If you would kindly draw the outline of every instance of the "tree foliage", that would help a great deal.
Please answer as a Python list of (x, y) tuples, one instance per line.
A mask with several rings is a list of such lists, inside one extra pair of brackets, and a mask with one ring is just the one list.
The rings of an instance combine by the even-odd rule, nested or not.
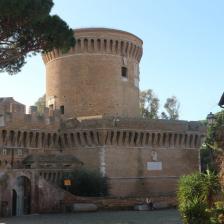
[(222, 151), (224, 148), (223, 132), (224, 120), (224, 110), (222, 110), (214, 115), (215, 117), (215, 122), (211, 125), (209, 126), (208, 131), (207, 137), (206, 140), (206, 145), (217, 150), (218, 150)]
[(223, 110), (213, 115), (216, 117), (214, 118), (215, 122), (209, 126), (206, 122), (207, 127), (208, 126), (206, 139), (204, 144), (201, 149), (201, 163), (202, 171), (205, 171), (206, 169), (210, 169), (216, 172), (218, 172), (219, 168), (219, 161), (222, 156), (224, 148), (224, 128), (223, 130), (224, 124), (224, 110)]
[(151, 89), (147, 89), (149, 90), (143, 91), (140, 94), (140, 106), (141, 114), (143, 118), (155, 119), (159, 119), (158, 118), (159, 100), (155, 95), (153, 91)]
[(35, 103), (35, 106), (37, 106), (37, 112), (39, 115), (43, 115), (44, 114), (44, 110), (46, 106), (46, 95), (44, 94), (43, 96), (38, 99)]
[[(180, 104), (175, 96), (170, 97), (172, 98), (167, 98), (166, 103), (164, 105), (164, 109), (166, 110), (167, 114), (164, 118), (167, 118), (171, 120), (177, 120), (179, 117), (179, 112)], [(164, 113), (166, 114), (165, 111)]]
[(169, 98), (167, 98), (166, 102), (164, 105), (165, 112), (164, 110), (161, 114), (161, 116), (159, 116), (159, 101), (160, 101), (153, 91), (154, 90), (148, 89), (148, 90), (142, 91), (140, 93), (140, 112), (142, 117), (145, 118), (152, 119), (156, 119), (160, 118), (165, 119), (175, 120), (179, 119), (179, 112), (180, 104), (175, 96), (173, 96)]
[(58, 16), (49, 14), (53, 5), (52, 0), (0, 0), (0, 72), (7, 72), (10, 74), (14, 74), (20, 71), (21, 67), (25, 64), (25, 60), (28, 55), (34, 54), (40, 52), (42, 53), (50, 51), (54, 49), (59, 49), (63, 52), (68, 51), (70, 47), (74, 46), (75, 42), (73, 35), (73, 30), (69, 28), (67, 24)]

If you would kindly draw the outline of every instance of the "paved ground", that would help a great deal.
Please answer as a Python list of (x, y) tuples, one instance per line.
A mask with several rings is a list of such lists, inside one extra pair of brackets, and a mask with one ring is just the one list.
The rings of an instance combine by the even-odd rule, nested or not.
[(116, 224), (181, 224), (180, 218), (178, 212), (175, 210), (171, 209), (169, 210), (152, 211), (144, 212), (129, 211), (109, 212), (82, 213), (70, 214), (57, 214), (35, 215), (30, 215), (19, 217), (15, 217), (4, 219), (0, 219), (0, 224), (59, 224)]

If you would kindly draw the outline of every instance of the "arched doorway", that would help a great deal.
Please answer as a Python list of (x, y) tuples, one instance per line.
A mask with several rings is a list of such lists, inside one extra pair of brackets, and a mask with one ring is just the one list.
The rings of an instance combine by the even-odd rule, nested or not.
[(31, 183), (30, 179), (25, 176), (20, 176), (16, 178), (16, 183), (14, 188), (12, 191), (12, 215), (20, 216), (21, 215), (30, 214), (31, 208)]

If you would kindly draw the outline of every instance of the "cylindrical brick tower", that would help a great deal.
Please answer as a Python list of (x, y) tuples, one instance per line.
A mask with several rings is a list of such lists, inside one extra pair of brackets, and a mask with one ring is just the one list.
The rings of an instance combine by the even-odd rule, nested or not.
[(99, 28), (88, 28), (84, 29), (77, 29), (73, 31), (76, 39), (76, 45), (68, 53), (64, 54), (56, 50), (44, 55), (43, 59), (46, 66), (46, 104), (51, 109), (60, 109), (66, 118), (73, 117), (106, 116), (134, 117), (139, 116), (139, 64), (142, 54), (142, 40), (130, 33), (123, 31), (113, 29)]

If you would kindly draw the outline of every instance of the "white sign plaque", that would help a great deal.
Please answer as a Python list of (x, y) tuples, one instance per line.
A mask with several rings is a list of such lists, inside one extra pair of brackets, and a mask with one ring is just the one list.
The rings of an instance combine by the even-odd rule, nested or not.
[(153, 170), (151, 171), (156, 170), (162, 170), (162, 162), (147, 162), (147, 170)]

